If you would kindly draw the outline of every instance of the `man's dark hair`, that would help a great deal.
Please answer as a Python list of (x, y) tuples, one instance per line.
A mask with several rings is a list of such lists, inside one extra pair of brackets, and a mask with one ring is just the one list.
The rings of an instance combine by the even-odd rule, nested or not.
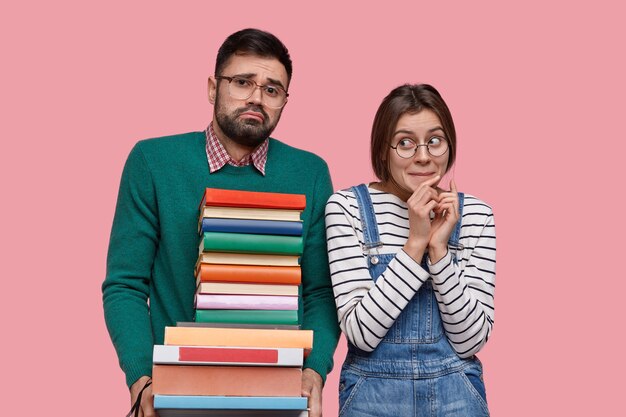
[(242, 55), (251, 54), (266, 58), (276, 58), (285, 68), (289, 81), (291, 80), (292, 72), (292, 62), (288, 51), (284, 44), (273, 34), (258, 29), (248, 28), (234, 33), (225, 40), (219, 49), (216, 60), (215, 75), (222, 75), (221, 72), (231, 56), (235, 54)]

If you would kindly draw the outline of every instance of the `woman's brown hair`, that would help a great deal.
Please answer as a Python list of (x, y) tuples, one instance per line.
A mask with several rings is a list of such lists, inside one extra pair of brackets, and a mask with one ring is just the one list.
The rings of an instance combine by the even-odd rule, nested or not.
[(446, 173), (455, 162), (456, 150), (456, 133), (452, 117), (448, 107), (437, 90), (429, 84), (405, 84), (394, 89), (385, 97), (378, 109), (373, 122), (371, 137), (371, 161), (375, 175), (383, 182), (389, 181), (391, 177), (388, 162), (388, 156), (390, 141), (399, 119), (404, 114), (416, 114), (425, 109), (433, 111), (439, 118), (446, 138), (449, 144), (449, 156)]

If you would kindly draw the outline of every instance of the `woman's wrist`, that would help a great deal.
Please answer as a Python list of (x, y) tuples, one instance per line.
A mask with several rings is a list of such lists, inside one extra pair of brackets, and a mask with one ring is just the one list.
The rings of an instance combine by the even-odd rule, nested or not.
[(409, 238), (402, 249), (412, 258), (417, 262), (421, 262), (423, 256), (426, 250), (428, 243), (419, 239), (413, 239)]
[(446, 256), (447, 252), (447, 245), (430, 245), (428, 248), (428, 254), (429, 260), (431, 264), (434, 264), (438, 262)]

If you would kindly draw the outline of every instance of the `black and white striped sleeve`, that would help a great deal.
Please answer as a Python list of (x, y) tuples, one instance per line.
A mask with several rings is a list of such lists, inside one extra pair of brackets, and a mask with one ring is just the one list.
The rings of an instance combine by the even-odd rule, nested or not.
[(465, 196), (460, 243), (465, 247), (458, 254), (458, 265), (454, 264), (450, 250), (444, 258), (429, 267), (445, 331), (452, 346), (460, 357), (470, 357), (479, 351), (489, 338), (494, 322), (494, 305), (496, 250), (494, 217), (491, 208), (479, 199), (471, 196)]
[(327, 243), (331, 277), (340, 327), (350, 342), (362, 350), (373, 351), (413, 296), (430, 275), (403, 250), (399, 251), (381, 276), (374, 282), (369, 273), (366, 256), (362, 253), (357, 227), (361, 223), (357, 211), (351, 207), (349, 197), (353, 195), (345, 190), (332, 195), (326, 206), (326, 223)]

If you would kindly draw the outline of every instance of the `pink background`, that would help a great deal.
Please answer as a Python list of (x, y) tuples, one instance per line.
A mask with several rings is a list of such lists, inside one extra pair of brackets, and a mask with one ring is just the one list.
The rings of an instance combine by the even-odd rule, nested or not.
[[(493, 337), (479, 356), (483, 360), (490, 407), (494, 416), (563, 415), (616, 415), (623, 391), (624, 292), (622, 191), (624, 140), (624, 11), (619, 2), (595, 1), (584, 7), (569, 1), (479, 2), (387, 2), (376, 8), (334, 0), (307, 2), (186, 1), (22, 2), (20, 6), (3, 6), (0, 19), (2, 127), (0, 163), (3, 196), (1, 209), (2, 275), (3, 414), (11, 415), (75, 415), (122, 416), (129, 406), (124, 379), (104, 325), (100, 289), (105, 272), (105, 257), (122, 166), (134, 142), (143, 138), (203, 129), (211, 118), (211, 108), (206, 99), (206, 77), (212, 73), (217, 48), (228, 34), (250, 25), (272, 31), (287, 44), (295, 64), (290, 100), (275, 136), (291, 144), (317, 153), (328, 160), (336, 189), (373, 179), (368, 162), (369, 131), (375, 110), (387, 91), (403, 82), (429, 82), (439, 88), (454, 114), (460, 143), (455, 176), (461, 190), (480, 196), (495, 208), (498, 237), (498, 274), (496, 323)], [(325, 416), (337, 415), (337, 369), (330, 376), (324, 394)], [(343, 340), (335, 358), (339, 365), (346, 350)]]

